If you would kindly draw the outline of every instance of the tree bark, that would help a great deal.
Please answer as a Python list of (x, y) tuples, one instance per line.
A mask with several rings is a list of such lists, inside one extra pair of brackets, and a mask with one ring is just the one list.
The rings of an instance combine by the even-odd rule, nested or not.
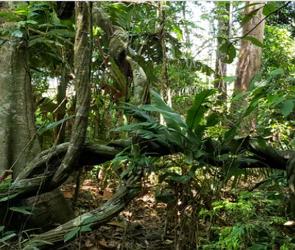
[[(68, 84), (69, 80), (70, 82), (69, 72), (65, 66), (62, 71), (62, 75), (61, 75), (57, 89), (57, 95), (56, 97), (57, 101), (57, 105), (56, 116), (55, 118), (56, 122), (61, 120), (65, 118), (66, 112), (66, 105), (67, 101), (66, 96), (66, 91)], [(64, 142), (65, 142), (66, 122), (65, 122), (55, 128), (55, 132), (56, 144), (60, 144)]]
[(52, 180), (55, 184), (67, 178), (67, 173), (71, 172), (74, 167), (79, 156), (81, 146), (84, 142), (86, 135), (89, 108), (90, 104), (90, 80), (91, 54), (91, 28), (91, 7), (89, 2), (75, 2), (76, 20), (76, 34), (74, 48), (74, 63), (75, 85), (77, 98), (75, 115), (76, 114), (74, 125), (72, 131), (70, 142), (67, 152), (60, 166), (57, 170)]
[(159, 36), (161, 45), (162, 55), (162, 61), (161, 80), (160, 78), (161, 84), (161, 94), (165, 102), (171, 107), (172, 107), (172, 100), (171, 89), (169, 85), (168, 66), (167, 48), (166, 45), (166, 31), (165, 26), (166, 22), (166, 18), (165, 3), (161, 2), (159, 2)]
[[(224, 57), (222, 53), (221, 54), (219, 48), (222, 44), (221, 43), (221, 39), (217, 39), (217, 46), (215, 64), (215, 76), (214, 87), (219, 91), (221, 100), (225, 100), (227, 96), (227, 87), (223, 78), (226, 76), (227, 70), (227, 65), (224, 61)], [(217, 17), (218, 25), (217, 30), (218, 28), (217, 35), (219, 37), (223, 37), (221, 38), (229, 39), (230, 35), (231, 23), (231, 15), (230, 10), (231, 2), (216, 2)]]
[[(262, 48), (255, 45), (251, 42), (247, 40), (242, 39), (241, 44), (238, 63), (236, 73), (237, 79), (234, 88), (235, 92), (240, 92), (247, 91), (250, 85), (251, 81), (255, 75), (260, 69), (261, 65), (262, 52)], [(261, 42), (263, 42), (264, 30), (263, 12), (262, 3), (253, 5), (254, 1), (246, 2), (245, 15), (248, 15), (254, 11), (257, 13), (247, 22), (243, 26), (243, 36), (252, 36)], [(257, 25), (257, 26), (254, 30), (253, 28)]]
[(107, 222), (113, 218), (118, 214), (139, 194), (141, 189), (140, 182), (141, 175), (139, 172), (138, 175), (131, 177), (124, 185), (120, 187), (116, 194), (108, 201), (100, 207), (94, 210), (85, 213), (75, 218), (56, 228), (46, 232), (42, 234), (36, 235), (23, 244), (26, 246), (33, 246), (38, 247), (46, 245), (49, 243), (53, 244), (65, 241), (65, 235), (71, 232), (77, 232), (70, 240), (74, 239), (78, 235), (92, 228), (100, 225)]
[(26, 162), (31, 161), (36, 154), (40, 152), (40, 148), (36, 136), (36, 131), (34, 123), (34, 112), (32, 100), (33, 100), (26, 49), (26, 42), (17, 38), (11, 38), (0, 47), (0, 118), (0, 173), (7, 169), (13, 169), (13, 176), (15, 179), (18, 174), (25, 166)]
[[(54, 174), (60, 165), (60, 163), (65, 155), (70, 144), (65, 143), (42, 152), (29, 164), (12, 184), (5, 190), (1, 190), (0, 195), (0, 204), (9, 200), (15, 200), (28, 197), (35, 195), (37, 191), (41, 193), (50, 191), (62, 184), (62, 179), (57, 183), (52, 183), (51, 180)], [(268, 168), (286, 170), (288, 160), (294, 157), (290, 154), (285, 154), (277, 151), (260, 140), (244, 138), (239, 140), (233, 140), (230, 144), (224, 145), (221, 150), (221, 154), (229, 153), (233, 154), (237, 154), (246, 150), (253, 155), (245, 158), (237, 160), (237, 164), (242, 168)], [(80, 148), (81, 152), (75, 166), (75, 170), (85, 165), (97, 165), (113, 159), (121, 150), (126, 150), (131, 144), (131, 140), (128, 141), (118, 142), (107, 145), (95, 145), (85, 144)], [(140, 150), (146, 155), (155, 157), (183, 152), (184, 148), (178, 148), (171, 145), (164, 145), (156, 141), (151, 141), (139, 139)], [(223, 167), (225, 162), (217, 160), (215, 156), (208, 154), (203, 160), (209, 165), (217, 167)], [(217, 150), (212, 142), (209, 140), (203, 143), (205, 152), (216, 152)], [(237, 153), (237, 147), (241, 149)]]
[[(25, 37), (21, 38), (16, 38), (12, 37), (6, 37), (7, 41), (0, 46), (0, 143), (0, 175), (2, 175), (2, 171), (6, 169), (12, 169), (13, 173), (13, 179), (16, 180), (19, 174), (23, 171), (25, 167), (34, 157), (40, 153), (40, 146), (36, 134), (36, 130), (34, 120), (34, 110), (31, 81), (29, 70), (27, 42)], [(68, 220), (72, 217), (71, 212), (62, 195), (57, 206), (52, 206), (53, 210), (46, 215), (52, 218), (54, 217), (62, 220), (53, 220), (57, 223), (62, 223)], [(33, 206), (38, 206), (40, 199), (49, 206), (55, 201), (49, 198), (49, 195), (56, 197), (61, 194), (57, 190), (48, 195), (39, 195), (37, 191), (38, 199), (34, 201)], [(0, 222), (6, 225), (11, 223), (7, 218), (7, 211), (0, 211)], [(5, 22), (0, 24), (2, 28), (16, 28), (14, 23), (9, 23)], [(59, 217), (59, 211), (69, 211), (65, 217)], [(41, 217), (36, 220), (38, 228), (45, 225), (39, 224)], [(37, 218), (32, 216), (23, 224)], [(42, 186), (42, 181), (38, 184)], [(10, 208), (6, 206), (5, 210)]]
[(290, 196), (289, 201), (290, 199), (290, 215), (292, 220), (295, 220), (295, 155), (292, 156), (294, 157), (290, 159), (288, 163), (287, 170), (287, 175), (289, 188), (290, 192)]

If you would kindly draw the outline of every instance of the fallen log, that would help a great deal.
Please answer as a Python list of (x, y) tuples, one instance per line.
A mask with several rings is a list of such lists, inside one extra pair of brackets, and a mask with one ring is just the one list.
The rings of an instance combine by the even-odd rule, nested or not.
[[(140, 191), (139, 181), (144, 167), (138, 168), (138, 170), (135, 175), (131, 176), (124, 186), (121, 187), (111, 200), (107, 202), (101, 207), (78, 217), (56, 228), (42, 234), (34, 236), (25, 242), (25, 246), (42, 246), (47, 242), (56, 243), (64, 240), (66, 234), (82, 232), (90, 227), (100, 225), (112, 218), (125, 208), (130, 201), (136, 197)], [(30, 197), (37, 193), (42, 193), (56, 188), (56, 184), (52, 184), (51, 179), (56, 169), (62, 160), (67, 150), (69, 143), (64, 143), (42, 152), (23, 170), (12, 184), (5, 190), (0, 192), (0, 204), (6, 201)], [(86, 165), (93, 165), (100, 164), (113, 159), (122, 149), (128, 152), (128, 147), (132, 144), (132, 140), (126, 141), (113, 142), (108, 145), (96, 145), (86, 144), (82, 146), (80, 156), (77, 161), (76, 168)], [(288, 164), (289, 172), (293, 172), (293, 164), (291, 164), (294, 155), (293, 152), (286, 154), (274, 152), (272, 148), (259, 148), (261, 145), (252, 143), (252, 146), (246, 145), (248, 152), (251, 152), (257, 161), (253, 164), (241, 161), (241, 167), (260, 167), (274, 168), (286, 170)], [(141, 151), (148, 155), (155, 156), (159, 156), (181, 152), (181, 149), (162, 145), (156, 141), (138, 140), (138, 137), (135, 141), (140, 147)], [(209, 157), (204, 161), (213, 166), (222, 167), (221, 163)], [(273, 162), (274, 154), (277, 159)], [(57, 184), (59, 186), (62, 182)]]
[(85, 213), (79, 216), (74, 219), (69, 221), (64, 224), (44, 233), (38, 235), (34, 235), (28, 240), (23, 243), (23, 247), (32, 248), (37, 247), (41, 247), (49, 244), (53, 244), (70, 240), (80, 233), (86, 232), (93, 228), (105, 223), (110, 220), (119, 213), (139, 194), (141, 190), (140, 181), (143, 171), (139, 168), (136, 175), (131, 177), (126, 181), (124, 186), (121, 186), (111, 199), (104, 204), (100, 207), (90, 212)]
[[(50, 191), (60, 186), (64, 180), (57, 183), (51, 182), (53, 176), (60, 165), (70, 143), (63, 143), (40, 153), (18, 176), (15, 181), (13, 181), (7, 190), (1, 190), (0, 195), (0, 204), (9, 200), (14, 199), (26, 198), (35, 195), (38, 190), (38, 194)], [(286, 170), (288, 161), (293, 154), (289, 152), (288, 154), (279, 153), (267, 145), (262, 146), (254, 142), (254, 138), (253, 140), (249, 140), (249, 144), (245, 145), (248, 151), (252, 153), (252, 157), (255, 161), (249, 161), (245, 158), (240, 160), (237, 164), (242, 168), (269, 168)], [(132, 144), (132, 140), (113, 142), (107, 145), (84, 144), (81, 149), (81, 152), (73, 170), (77, 170), (77, 169), (87, 165), (97, 165), (111, 160), (122, 150), (128, 150), (128, 147)], [(140, 145), (140, 149), (144, 154), (156, 157), (182, 152), (183, 149), (181, 149), (171, 146), (163, 145), (156, 141), (150, 141), (139, 139), (138, 138), (133, 140)], [(211, 166), (222, 167), (224, 163), (217, 160), (209, 155), (204, 158), (204, 161)], [(229, 148), (225, 149), (229, 152), (231, 152)], [(213, 150), (208, 148), (208, 152)], [(69, 171), (68, 176), (71, 174)]]

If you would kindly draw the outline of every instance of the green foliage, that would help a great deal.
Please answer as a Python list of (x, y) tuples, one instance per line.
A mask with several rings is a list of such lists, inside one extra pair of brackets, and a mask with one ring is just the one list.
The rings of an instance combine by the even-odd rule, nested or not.
[[(239, 179), (248, 173), (238, 168), (240, 164), (263, 164), (262, 160), (241, 149), (247, 139), (238, 139), (240, 122), (252, 114), (257, 112), (257, 133), (282, 149), (295, 148), (294, 125), (293, 117), (295, 105), (294, 70), (294, 39), (286, 28), (274, 26), (266, 26), (266, 35), (263, 43), (251, 35), (242, 38), (263, 49), (263, 67), (261, 73), (253, 81), (250, 91), (233, 97), (240, 100), (248, 99), (249, 103), (238, 110), (236, 122), (227, 121), (227, 102), (217, 105), (215, 91), (207, 86), (215, 72), (202, 61), (197, 60), (190, 55), (184, 42), (185, 32), (195, 25), (181, 18), (179, 14), (183, 3), (168, 3), (164, 8), (166, 15), (164, 30), (167, 55), (169, 88), (173, 90), (173, 108), (169, 107), (156, 91), (151, 91), (151, 105), (135, 106), (127, 103), (123, 104), (123, 111), (131, 117), (127, 123), (114, 95), (119, 93), (124, 101), (128, 100), (131, 92), (126, 87), (131, 81), (111, 57), (112, 45), (118, 41), (113, 35), (111, 43), (101, 27), (94, 27), (94, 44), (92, 72), (93, 91), (89, 121), (89, 140), (93, 141), (114, 139), (122, 135), (134, 136), (134, 144), (119, 154), (111, 163), (109, 169), (115, 173), (120, 181), (124, 181), (143, 169), (149, 173), (155, 170), (159, 178), (160, 187), (156, 194), (157, 200), (170, 204), (176, 204), (179, 213), (183, 216), (190, 210), (190, 223), (196, 223), (199, 215), (201, 224), (205, 224), (204, 231), (211, 230), (207, 240), (203, 239), (209, 249), (266, 249), (278, 238), (283, 239), (282, 249), (294, 247), (294, 240), (281, 234), (280, 227), (285, 219), (281, 206), (283, 198), (276, 193), (282, 194), (285, 190), (277, 192), (247, 192), (220, 198), (225, 184), (235, 186)], [(17, 40), (27, 39), (30, 58), (30, 67), (35, 68), (33, 81), (37, 102), (48, 87), (48, 77), (60, 77), (65, 66), (70, 72), (72, 67), (71, 56), (73, 47), (74, 31), (73, 20), (59, 20), (54, 3), (44, 2), (17, 3), (14, 10), (0, 12), (2, 18), (15, 24), (0, 31), (0, 35), (5, 40), (9, 35)], [(149, 84), (156, 88), (160, 86), (163, 58), (160, 35), (157, 4), (149, 3), (137, 4), (133, 3), (114, 2), (98, 4), (109, 15), (111, 22), (122, 34), (127, 55), (133, 58), (145, 71)], [(38, 106), (36, 114), (39, 135), (48, 135), (53, 138), (51, 131), (74, 116), (69, 115), (58, 121), (54, 121), (53, 108), (44, 115), (43, 111), (55, 102), (49, 98), (49, 102)], [(139, 138), (161, 146), (184, 154), (160, 159), (156, 164), (154, 158), (145, 155), (135, 141)], [(221, 36), (217, 38), (221, 45), (219, 49), (226, 63), (232, 63), (237, 54), (236, 41)], [(90, 231), (95, 218), (87, 217), (81, 226), (74, 227), (63, 237), (66, 243), (81, 233)], [(268, 16), (281, 5), (270, 1), (263, 6), (263, 13)], [(4, 243), (17, 235), (12, 232), (4, 232), (4, 227), (0, 227), (0, 242)], [(259, 139), (249, 142), (251, 147), (267, 151), (269, 147)], [(27, 207), (10, 207), (11, 211), (28, 215), (32, 213)], [(219, 3), (215, 13), (222, 18), (227, 18), (223, 4)], [(6, 180), (0, 183), (0, 192), (9, 188), (11, 180)], [(243, 18), (242, 24), (247, 23), (257, 13), (257, 9)], [(164, 118), (164, 124), (159, 123), (159, 114)], [(224, 80), (228, 82), (236, 80), (225, 76)], [(114, 181), (114, 174), (109, 174), (108, 180)], [(111, 87), (112, 91), (108, 92), (105, 86)], [(213, 169), (210, 164), (220, 167)], [(271, 152), (276, 159), (276, 152)], [(2, 200), (10, 198), (2, 196)]]
[(279, 3), (275, 2), (269, 2), (265, 4), (263, 8), (263, 15), (267, 16), (273, 13), (278, 9)]
[(40, 127), (37, 132), (39, 134), (37, 135), (42, 135), (44, 133), (49, 130), (52, 130), (62, 124), (69, 120), (74, 118), (74, 116), (68, 116), (70, 117), (66, 117), (58, 121), (54, 122), (50, 122), (50, 123), (45, 125), (45, 126)]
[[(204, 90), (196, 95), (195, 98), (194, 102), (191, 108), (188, 110), (186, 122), (188, 126), (188, 129), (191, 131), (197, 132), (200, 127), (200, 123), (206, 112), (209, 108), (210, 107), (206, 105), (209, 100), (208, 99), (209, 96), (213, 95), (215, 91), (213, 90)], [(210, 124), (210, 119), (209, 122)]]
[(266, 25), (265, 30), (265, 35), (263, 55), (263, 71), (265, 75), (276, 70), (280, 69), (284, 71), (284, 74), (288, 75), (291, 74), (294, 78), (295, 68), (295, 64), (294, 60), (295, 54), (295, 42), (293, 37), (292, 39), (290, 32), (285, 28), (273, 26)]
[[(183, 148), (189, 158), (194, 157), (198, 158), (202, 155), (201, 150), (201, 142), (204, 136), (206, 129), (217, 124), (219, 120), (216, 113), (210, 111), (211, 100), (210, 99), (215, 92), (214, 90), (204, 90), (196, 95), (192, 107), (188, 111), (186, 121), (166, 104), (156, 92), (152, 92), (152, 105), (144, 105), (138, 108), (131, 105), (126, 105), (125, 109), (127, 113), (135, 117), (135, 118), (141, 122), (128, 125), (116, 129), (116, 131), (124, 131), (133, 133), (149, 140), (154, 140), (160, 143), (160, 144), (177, 148)], [(149, 112), (154, 112), (162, 114), (166, 124), (164, 125), (158, 123), (153, 117), (149, 115)]]
[(30, 215), (34, 213), (32, 213), (32, 209), (31, 207), (23, 206), (19, 206), (17, 207), (10, 207), (9, 209), (12, 211), (27, 215)]
[(236, 56), (236, 49), (232, 42), (229, 41), (229, 40), (222, 37), (218, 37), (219, 43), (222, 45), (219, 48), (220, 52), (224, 55), (224, 62), (229, 64), (233, 62), (233, 61)]
[(284, 246), (291, 250), (295, 245), (294, 239), (292, 239), (291, 235), (285, 235), (281, 230), (282, 225), (286, 220), (283, 209), (279, 209), (281, 203), (284, 198), (279, 192), (263, 190), (264, 191), (246, 192), (240, 192), (237, 198), (233, 200), (225, 199), (213, 202), (211, 210), (202, 209), (199, 214), (203, 220), (208, 220), (208, 215), (212, 224), (210, 227), (215, 232), (211, 234), (215, 238), (211, 238), (209, 243), (204, 245), (205, 249), (258, 249), (268, 249), (279, 241), (281, 246)]
[(0, 248), (6, 248), (10, 246), (11, 246), (11, 245), (10, 241), (16, 237), (18, 235), (13, 231), (6, 231), (4, 226), (0, 225)]
[(14, 24), (0, 30), (0, 36), (4, 37), (10, 36), (23, 39), (28, 41), (28, 46), (30, 50), (29, 56), (30, 54), (31, 67), (54, 67), (55, 64), (66, 63), (61, 54), (64, 47), (72, 47), (73, 45), (74, 32), (73, 27), (73, 21), (68, 23), (59, 19), (56, 12), (54, 3), (48, 2), (33, 2), (29, 3), (17, 3), (15, 8), (2, 13), (4, 14), (9, 13), (10, 17), (4, 15), (5, 20), (14, 21)]
[(263, 47), (263, 43), (256, 38), (252, 36), (247, 36), (243, 38), (243, 40), (247, 40), (251, 42), (253, 44), (259, 47)]

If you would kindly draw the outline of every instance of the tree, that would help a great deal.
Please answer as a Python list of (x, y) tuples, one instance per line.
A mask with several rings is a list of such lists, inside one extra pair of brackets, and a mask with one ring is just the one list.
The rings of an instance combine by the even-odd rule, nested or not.
[[(34, 105), (33, 101), (29, 62), (28, 57), (27, 36), (12, 33), (6, 36), (0, 48), (0, 67), (1, 71), (0, 78), (0, 105), (1, 109), (0, 116), (0, 133), (1, 137), (0, 156), (0, 171), (1, 176), (5, 170), (12, 170), (13, 179), (16, 179), (26, 166), (40, 151), (40, 146), (38, 141), (34, 118)], [(37, 204), (46, 204), (53, 209), (48, 209), (48, 214), (43, 217), (39, 215), (37, 219), (33, 217), (33, 223), (36, 223), (36, 226), (46, 226), (46, 223), (56, 222), (63, 223), (73, 216), (72, 212), (60, 193), (56, 190), (50, 194), (40, 195)], [(12, 31), (16, 29), (15, 23), (2, 22), (1, 28)], [(5, 213), (1, 213), (1, 221), (5, 220)], [(6, 5), (6, 11), (9, 11)]]
[[(0, 97), (0, 105), (1, 109), (0, 116), (0, 134), (1, 138), (0, 157), (0, 172), (12, 168), (14, 179), (23, 168), (25, 163), (30, 161), (40, 150), (36, 134), (36, 129), (34, 123), (34, 108), (32, 94), (28, 61), (27, 46), (27, 41), (23, 38), (13, 36), (9, 36), (2, 43), (0, 50), (1, 54), (0, 59), (0, 66), (1, 70), (0, 79), (0, 86), (1, 90)], [(13, 29), (13, 24), (1, 23), (1, 29), (8, 25)]]
[(231, 2), (216, 2), (216, 14), (218, 23), (217, 30), (217, 37), (220, 39), (217, 39), (217, 46), (215, 64), (215, 80), (214, 84), (215, 88), (217, 88), (221, 95), (220, 98), (222, 99), (226, 99), (227, 93), (227, 88), (224, 81), (223, 77), (225, 77), (227, 72), (227, 65), (224, 61), (224, 54), (220, 53), (219, 47), (223, 44), (221, 43), (222, 39), (219, 38), (228, 39), (229, 39), (230, 35), (231, 23)]
[[(251, 81), (255, 75), (259, 70), (261, 66), (262, 48), (256, 45), (247, 39), (242, 39), (240, 47), (239, 58), (236, 73), (237, 78), (235, 84), (234, 88), (236, 92), (247, 91), (249, 87)], [(263, 42), (264, 30), (263, 9), (264, 3), (247, 2), (245, 8), (245, 15), (250, 17), (249, 21), (247, 18), (243, 25), (242, 38), (248, 37), (250, 36), (257, 40), (261, 43)]]
[[(294, 198), (294, 153), (276, 150), (259, 136), (237, 138), (236, 128), (229, 128), (224, 125), (219, 112), (215, 107), (214, 89), (204, 89), (194, 96), (190, 95), (192, 101), (189, 109), (185, 116), (174, 111), (155, 91), (151, 91), (151, 103), (147, 105), (142, 101), (143, 87), (148, 80), (142, 67), (147, 62), (154, 63), (148, 56), (149, 52), (143, 48), (149, 42), (143, 41), (142, 37), (155, 39), (154, 43), (159, 45), (160, 60), (154, 62), (164, 74), (168, 83), (168, 55), (169, 57), (169, 66), (174, 64), (176, 71), (186, 62), (192, 63), (190, 67), (183, 65), (184, 73), (188, 74), (204, 64), (196, 65), (194, 60), (180, 60), (171, 52), (169, 28), (173, 27), (175, 33), (181, 34), (181, 30), (171, 24), (167, 12), (163, 12), (164, 16), (159, 16), (161, 24), (160, 30), (152, 34), (146, 34), (140, 29), (133, 33), (125, 27), (113, 23), (114, 16), (107, 17), (101, 8), (95, 8), (96, 20), (92, 14), (92, 3), (84, 2), (75, 2), (75, 36), (73, 62), (76, 97), (75, 118), (69, 142), (59, 144), (40, 152), (37, 139), (33, 115), (33, 110), (25, 112), (20, 106), (19, 102), (14, 102), (9, 98), (1, 103), (4, 111), (2, 115), (4, 123), (0, 126), (10, 133), (22, 128), (26, 134), (18, 135), (25, 138), (31, 150), (23, 146), (18, 155), (26, 151), (29, 159), (22, 159), (19, 170), (13, 169), (13, 179), (4, 180), (0, 176), (0, 206), (6, 208), (13, 204), (18, 204), (22, 199), (30, 197), (37, 199), (41, 193), (50, 198), (47, 192), (57, 189), (73, 171), (80, 170), (86, 165), (97, 165), (116, 158), (124, 161), (124, 170), (120, 178), (120, 185), (114, 196), (103, 205), (47, 231), (32, 235), (20, 243), (30, 249), (52, 243), (67, 241), (110, 220), (127, 206), (140, 192), (143, 175), (149, 171), (154, 171), (154, 158), (165, 155), (181, 154), (185, 156), (188, 168), (181, 168), (181, 172), (170, 172), (163, 168), (159, 171), (165, 172), (162, 178), (172, 177), (170, 183), (190, 189), (199, 170), (207, 169), (214, 172), (214, 178), (222, 182), (231, 178), (245, 168), (262, 168), (286, 170), (291, 190)], [(92, 85), (91, 74), (99, 74), (110, 74), (109, 82), (122, 86), (118, 91), (124, 93), (123, 100), (128, 101), (130, 86), (132, 82), (139, 90), (135, 100), (121, 106), (125, 113), (131, 117), (130, 124), (114, 129), (118, 132), (123, 132), (129, 139), (94, 145), (91, 137), (86, 144), (87, 131), (92, 130), (88, 123)], [(21, 96), (24, 106), (28, 109), (33, 107), (32, 90), (25, 92), (31, 85), (28, 76), (27, 42), (32, 45), (32, 41), (27, 36), (26, 30), (33, 30), (29, 25), (24, 31), (12, 23), (5, 22), (2, 27), (8, 26), (9, 30), (3, 44), (5, 49), (0, 56), (0, 66), (11, 73), (3, 72), (0, 87), (10, 97), (18, 98), (13, 91), (28, 93), (25, 98)], [(98, 50), (101, 55), (99, 65), (104, 64), (96, 71), (92, 67), (92, 61), (97, 55), (93, 51), (93, 32), (100, 32), (105, 39), (104, 47), (98, 45)], [(224, 38), (221, 46), (227, 53), (226, 61), (231, 61), (235, 55), (234, 43), (230, 42), (228, 38)], [(201, 209), (201, 205), (194, 208), (184, 195), (173, 200), (179, 200), (183, 211), (190, 207), (191, 214), (196, 214)], [(9, 138), (4, 137), (9, 146), (7, 150), (5, 145), (2, 155), (12, 152), (16, 138), (11, 133)], [(37, 29), (33, 34), (43, 34), (39, 41), (60, 46), (55, 40), (48, 42), (48, 36), (56, 31), (45, 33)], [(131, 16), (130, 5), (116, 3), (115, 14), (121, 10), (127, 16)], [(257, 103), (255, 97), (250, 98), (249, 108), (242, 115), (241, 120), (249, 115)], [(60, 106), (65, 95), (63, 88), (57, 101)], [(55, 209), (63, 210), (56, 203), (52, 205), (56, 216), (60, 213)], [(165, 121), (161, 124), (157, 118), (160, 113)], [(15, 121), (12, 132), (8, 127), (11, 121)], [(67, 76), (67, 72), (61, 70), (57, 75)], [(202, 192), (204, 187), (197, 183), (196, 188)], [(221, 132), (215, 130), (219, 125), (223, 126)], [(120, 22), (124, 24), (126, 18), (121, 18)], [(256, 38), (252, 37), (251, 41), (260, 41)], [(6, 66), (1, 55), (5, 55)], [(93, 22), (101, 28), (93, 27)], [(245, 31), (244, 40), (249, 35)], [(105, 63), (105, 59), (109, 59), (111, 63)], [(51, 129), (55, 123), (52, 118)], [(174, 79), (169, 77), (169, 84)], [(2, 162), (8, 161), (4, 156)], [(136, 52), (132, 49), (140, 47)], [(47, 65), (43, 61), (40, 65)], [(19, 126), (25, 122), (26, 126)], [(21, 61), (21, 56), (26, 59)], [(259, 88), (258, 95), (262, 92)], [(256, 10), (252, 14), (258, 14)], [(9, 168), (9, 163), (5, 168)]]

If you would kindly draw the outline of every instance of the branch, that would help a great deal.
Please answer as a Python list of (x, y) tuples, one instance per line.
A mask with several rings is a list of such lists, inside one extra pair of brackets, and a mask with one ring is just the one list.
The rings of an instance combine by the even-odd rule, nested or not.
[(90, 229), (90, 227), (96, 227), (100, 225), (105, 223), (110, 220), (119, 213), (139, 194), (141, 189), (139, 185), (142, 171), (138, 175), (129, 179), (125, 185), (121, 187), (113, 197), (99, 208), (83, 214), (61, 225), (56, 228), (44, 233), (34, 236), (29, 240), (24, 243), (24, 247), (38, 247), (46, 245), (65, 241), (65, 235), (72, 232), (76, 232), (72, 238), (75, 238), (78, 234), (86, 231)]

